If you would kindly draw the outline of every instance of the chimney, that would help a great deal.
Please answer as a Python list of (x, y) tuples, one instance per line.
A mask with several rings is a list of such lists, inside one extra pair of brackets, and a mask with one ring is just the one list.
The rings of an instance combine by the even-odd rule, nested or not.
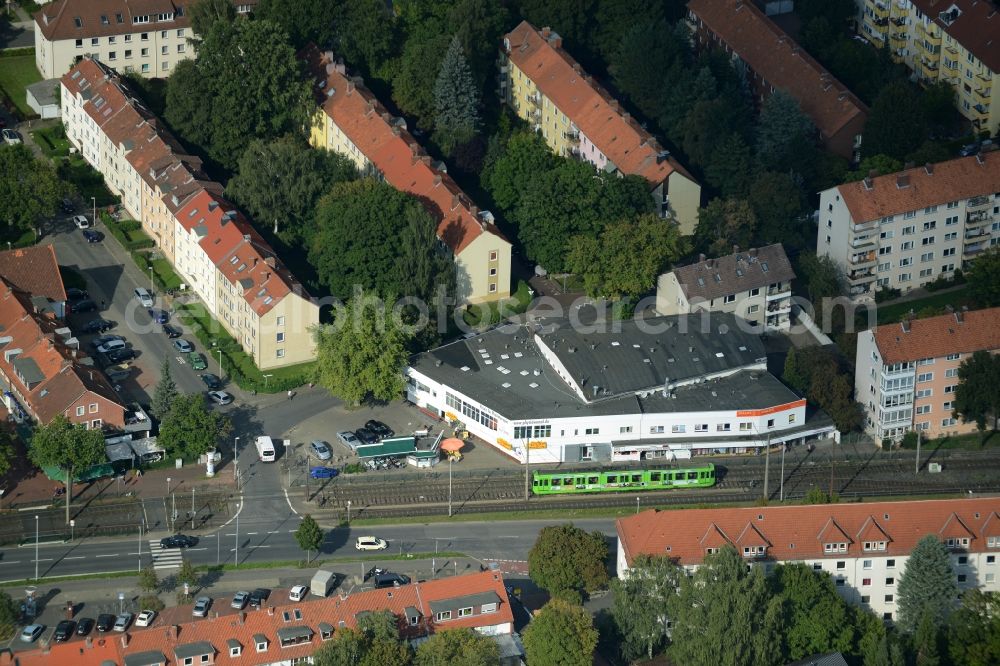
[(909, 185), (909, 174), (898, 174), (896, 180), (896, 184), (898, 189), (906, 189)]
[(934, 166), (933, 164), (929, 162), (925, 164), (925, 171), (928, 176), (933, 175), (934, 171)]
[(179, 629), (177, 625), (170, 625), (168, 629), (168, 636), (170, 640), (177, 641)]
[(128, 632), (124, 632), (121, 637), (121, 643), (123, 647), (128, 647), (129, 641), (129, 634)]
[(622, 115), (622, 116), (625, 121), (625, 122), (629, 122), (631, 118), (630, 113), (626, 111)]
[(699, 263), (705, 262), (706, 258), (706, 255), (702, 253), (703, 254), (699, 254)]
[(241, 611), (238, 615), (238, 623), (242, 626), (245, 621), (246, 617), (246, 613), (245, 611)]
[(619, 109), (619, 105), (617, 100), (616, 99), (612, 99), (609, 103), (611, 107), (614, 111), (618, 111)]
[(392, 126), (392, 131), (393, 135), (397, 137), (401, 135), (401, 129), (397, 126)]
[(258, 263), (259, 260), (258, 257), (254, 257), (253, 260), (253, 267), (256, 267)]
[(735, 254), (739, 253), (740, 249), (740, 247), (738, 244), (734, 244), (733, 247), (733, 254)]
[(478, 217), (479, 210), (477, 206), (473, 205), (471, 205), (469, 209), (471, 214), (476, 217)]
[(749, 256), (754, 257), (758, 256), (757, 255), (757, 249), (755, 248), (749, 248), (748, 251)]
[(459, 206), (460, 204), (460, 197), (456, 194), (457, 195), (453, 195), (451, 203), (451, 210), (453, 210)]
[(267, 256), (265, 259), (265, 263), (273, 268), (276, 267), (276, 262), (275, 258), (272, 254), (271, 256)]
[(429, 155), (422, 155), (420, 159), (426, 165), (430, 166), (432, 161), (431, 156)]
[(436, 174), (433, 179), (433, 184), (435, 187), (440, 185), (442, 181), (442, 177), (440, 174)]
[(866, 190), (873, 190), (873, 181), (871, 176), (863, 178), (863, 185)]
[(976, 160), (979, 165), (984, 165), (984, 160), (983, 155), (981, 152), (976, 155)]
[(582, 68), (580, 64), (578, 63), (574, 63), (573, 67), (574, 71), (578, 74), (582, 74)]
[(961, 311), (956, 311), (954, 314), (956, 322), (960, 324), (964, 323), (964, 312), (960, 310)]
[(346, 94), (349, 96), (354, 92), (356, 88), (356, 84), (353, 80), (349, 80), (347, 83)]
[(901, 321), (901, 328), (904, 333), (910, 333), (910, 322), (909, 315)]
[(551, 28), (547, 26), (541, 29), (540, 33), (543, 39), (548, 39), (551, 33)]
[(334, 59), (334, 53), (331, 49), (323, 52), (323, 62), (333, 63)]
[(335, 65), (336, 71), (340, 74), (346, 76), (346, 67), (343, 61), (338, 59)]
[(382, 120), (386, 123), (390, 124), (392, 119), (391, 115), (387, 112), (383, 112), (381, 115)]
[(275, 608), (272, 606), (268, 606), (267, 611), (269, 616), (273, 616), (274, 614)]
[(373, 100), (369, 100), (366, 104), (365, 111), (365, 115), (367, 116), (375, 111), (375, 104)]

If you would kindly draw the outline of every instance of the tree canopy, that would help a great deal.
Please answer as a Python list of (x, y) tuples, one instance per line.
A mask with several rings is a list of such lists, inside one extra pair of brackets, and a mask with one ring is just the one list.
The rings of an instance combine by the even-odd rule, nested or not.
[(513, 210), (530, 183), (539, 175), (555, 167), (558, 161), (549, 149), (543, 138), (535, 132), (519, 131), (513, 133), (499, 149), (487, 161), (482, 180), (496, 203), (503, 211)]
[(68, 194), (68, 187), (58, 177), (51, 163), (46, 160), (36, 159), (30, 150), (24, 144), (12, 145), (0, 144), (0, 220), (2, 240), (16, 240), (25, 232), (35, 229), (42, 220), (55, 214), (59, 199)]
[(70, 506), (72, 498), (72, 484), (77, 473), (107, 460), (103, 432), (99, 429), (88, 429), (85, 425), (71, 423), (63, 414), (58, 414), (49, 423), (38, 425), (32, 434), (28, 452), (29, 457), (33, 463), (39, 467), (56, 467), (62, 472), (66, 489), (66, 508), (65, 520), (68, 525), (70, 518)]
[(442, 60), (434, 86), (435, 136), (439, 145), (449, 154), (458, 145), (466, 142), (472, 138), (479, 124), (479, 94), (459, 39), (456, 34), (451, 40)]
[(337, 38), (337, 25), (340, 14), (344, 9), (345, 0), (260, 0), (254, 9), (255, 20), (269, 20), (279, 25), (288, 36), (290, 43), (298, 50), (310, 43), (315, 43), (321, 48), (333, 46)]
[(936, 627), (943, 625), (955, 607), (958, 590), (948, 551), (937, 536), (929, 534), (921, 539), (912, 550), (898, 582), (897, 592), (898, 624), (905, 631), (914, 631), (926, 615), (930, 617)]
[(980, 349), (964, 360), (958, 370), (959, 382), (955, 391), (954, 410), (965, 422), (974, 421), (981, 433), (988, 429), (996, 429), (997, 421), (1000, 415), (1000, 356)]
[[(929, 131), (919, 95), (913, 84), (903, 81), (897, 81), (886, 86), (876, 97), (866, 124), (862, 149), (867, 156), (883, 154), (897, 159), (902, 159), (917, 146), (921, 145)], [(899, 109), (906, 109), (906, 113), (901, 115)]]
[(228, 417), (207, 407), (204, 396), (200, 393), (177, 395), (167, 415), (161, 416), (158, 441), (171, 455), (192, 460), (214, 449), (220, 441), (228, 437), (232, 427)]
[(537, 612), (524, 633), (523, 640), (527, 661), (534, 666), (588, 666), (592, 663), (593, 655), (599, 636), (588, 611), (561, 598), (553, 598)]
[(307, 557), (307, 563), (311, 558), (311, 551), (318, 551), (322, 543), (324, 537), (324, 533), (316, 521), (310, 514), (306, 514), (300, 523), (294, 534), (297, 543), (302, 550), (306, 551)]
[(186, 8), (192, 30), (196, 35), (201, 36), (207, 35), (216, 22), (228, 23), (234, 21), (236, 17), (235, 4), (230, 0), (195, 0)]
[(620, 649), (624, 657), (631, 661), (643, 656), (650, 660), (666, 643), (671, 600), (677, 595), (684, 572), (670, 558), (641, 555), (635, 559), (628, 577), (614, 579), (611, 584), (614, 595), (612, 614), (616, 626), (622, 638)]
[(372, 613), (360, 618), (356, 629), (348, 628), (338, 629), (331, 640), (324, 643), (313, 655), (313, 663), (317, 666), (408, 666), (411, 662), (411, 654), (407, 644), (399, 639), (396, 617), (387, 610)]
[(310, 85), (293, 50), (279, 24), (265, 20), (240, 20), (230, 22), (218, 21), (213, 24), (199, 46), (197, 59), (181, 61), (168, 81), (166, 119), (182, 139), (201, 148), (208, 157), (226, 169), (234, 170), (240, 157), (253, 139), (270, 139), (288, 133), (301, 132), (314, 106)]
[(414, 666), (495, 666), (499, 659), (499, 647), (493, 639), (467, 628), (461, 628), (435, 632), (417, 648), (414, 660)]
[(153, 415), (162, 420), (169, 412), (173, 404), (179, 393), (175, 383), (172, 378), (170, 367), (170, 358), (164, 358), (160, 370), (160, 379), (155, 388), (150, 407)]
[(0, 425), (0, 477), (4, 477), (11, 468), (16, 455), (13, 439), (12, 429), (5, 425)]
[(569, 523), (561, 525), (543, 527), (528, 556), (529, 575), (534, 583), (554, 594), (563, 590), (580, 590), (595, 591), (606, 587), (608, 580), (606, 564), (608, 549), (603, 534), (597, 531), (589, 533)]
[(6, 591), (0, 591), (0, 639), (5, 640), (13, 638), (15, 631), (20, 623), (21, 615), (17, 604)]
[(751, 240), (758, 223), (756, 215), (747, 201), (735, 199), (713, 199), (707, 206), (699, 210), (698, 219), (694, 234), (696, 246), (706, 249), (715, 256), (723, 256), (731, 253), (734, 244), (745, 248), (750, 246)]
[(809, 173), (815, 152), (814, 140), (817, 131), (812, 122), (802, 111), (797, 100), (780, 88), (764, 100), (757, 125), (756, 144), (757, 159), (764, 169), (775, 170), (791, 170), (798, 174)]
[(979, 255), (974, 261), (971, 267), (965, 274), (970, 295), (977, 305), (984, 308), (1000, 306), (1000, 247), (994, 247)]
[(949, 656), (954, 664), (963, 664), (969, 666), (990, 666), (1000, 663), (1000, 597), (994, 592), (985, 592), (979, 589), (970, 589), (963, 594), (962, 605), (952, 616), (948, 629)]
[(784, 600), (783, 609), (782, 630), (784, 641), (784, 660), (789, 661), (799, 660), (812, 655), (833, 652), (852, 653), (857, 640), (855, 612), (838, 594), (833, 581), (828, 574), (814, 572), (811, 567), (801, 563), (776, 566), (771, 582), (777, 595)]

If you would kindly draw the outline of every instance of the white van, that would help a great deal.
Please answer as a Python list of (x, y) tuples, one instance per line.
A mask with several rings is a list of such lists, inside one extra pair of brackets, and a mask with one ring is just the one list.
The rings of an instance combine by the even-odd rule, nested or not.
[(271, 437), (267, 436), (260, 436), (256, 438), (256, 447), (259, 459), (262, 462), (275, 462), (275, 448)]

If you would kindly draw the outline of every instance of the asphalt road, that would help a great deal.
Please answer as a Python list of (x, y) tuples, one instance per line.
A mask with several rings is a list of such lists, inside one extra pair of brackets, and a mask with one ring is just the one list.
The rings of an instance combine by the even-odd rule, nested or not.
[(0, 30), (0, 49), (10, 49), (30, 47), (34, 46), (34, 21), (21, 21), (23, 22), (5, 23)]
[[(336, 529), (327, 532), (319, 557), (361, 557), (374, 563), (378, 560), (378, 552), (360, 553), (353, 547), (357, 536), (373, 534), (388, 541), (387, 554), (426, 553), (457, 551), (481, 560), (525, 560), (541, 528), (552, 521), (526, 520), (505, 522), (453, 524), (428, 524)], [(197, 545), (184, 551), (184, 556), (196, 565), (233, 564), (238, 543), (240, 563), (247, 563), (301, 559), (304, 555), (292, 536), (300, 520), (294, 516), (276, 520), (274, 516), (251, 512), (248, 504), (240, 514), (238, 531), (236, 519), (213, 534), (201, 536)], [(39, 576), (48, 577), (133, 571), (152, 563), (179, 562), (174, 555), (164, 556), (145, 534), (140, 545), (138, 531), (134, 538), (86, 542), (43, 544), (38, 545)], [(0, 582), (33, 578), (35, 569), (35, 545), (31, 543), (0, 550)], [(600, 530), (610, 537), (614, 535), (614, 521), (609, 519), (573, 521), (587, 531)]]

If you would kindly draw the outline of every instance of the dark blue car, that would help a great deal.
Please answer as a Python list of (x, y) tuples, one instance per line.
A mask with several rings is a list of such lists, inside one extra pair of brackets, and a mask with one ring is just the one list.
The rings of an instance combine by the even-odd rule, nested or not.
[(169, 317), (168, 313), (164, 310), (156, 309), (150, 309), (148, 312), (154, 323), (160, 324), (164, 324), (169, 321)]
[(336, 477), (338, 473), (337, 469), (321, 466), (315, 466), (310, 468), (310, 477), (314, 479), (330, 479)]

